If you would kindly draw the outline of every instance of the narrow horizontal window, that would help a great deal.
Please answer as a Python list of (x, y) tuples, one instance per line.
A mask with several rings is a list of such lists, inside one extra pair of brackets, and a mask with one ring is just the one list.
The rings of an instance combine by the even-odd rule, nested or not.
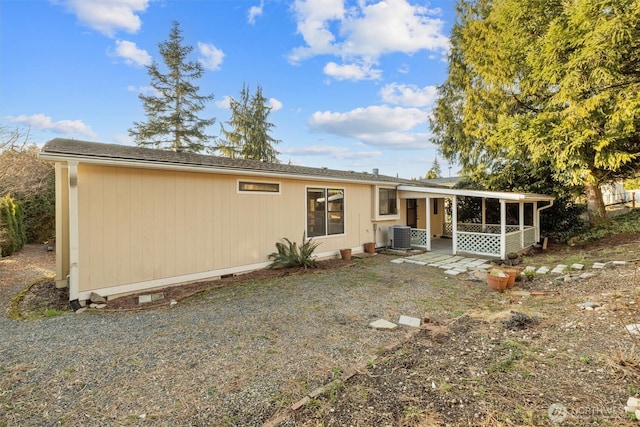
[(251, 192), (274, 193), (280, 193), (280, 184), (278, 183), (259, 182), (243, 181), (238, 181), (238, 192)]

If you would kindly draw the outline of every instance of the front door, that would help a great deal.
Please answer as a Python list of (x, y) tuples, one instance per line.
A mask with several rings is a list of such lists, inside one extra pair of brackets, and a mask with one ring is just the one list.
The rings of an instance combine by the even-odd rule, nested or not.
[(406, 207), (407, 226), (413, 228), (417, 228), (417, 218), (418, 220), (417, 211), (418, 206), (417, 203), (417, 199), (407, 199), (406, 203), (407, 209)]

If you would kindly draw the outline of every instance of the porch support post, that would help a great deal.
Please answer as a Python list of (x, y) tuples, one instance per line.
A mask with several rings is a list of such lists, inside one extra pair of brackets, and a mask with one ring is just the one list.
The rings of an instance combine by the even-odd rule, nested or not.
[(486, 198), (482, 196), (481, 203), (481, 228), (482, 232), (486, 232)]
[(505, 200), (501, 199), (500, 202), (500, 230), (501, 228), (500, 237), (500, 255), (501, 259), (506, 259), (506, 204)]
[(538, 202), (536, 201), (534, 202), (533, 203), (533, 224), (535, 232), (535, 243), (540, 242), (540, 213), (538, 209)]
[(79, 294), (78, 279), (79, 231), (78, 218), (79, 220), (78, 207), (78, 162), (68, 162), (68, 169), (69, 223), (69, 301), (78, 300)]
[(519, 204), (519, 225), (520, 233), (521, 249), (525, 247), (524, 234), (524, 202), (520, 201)]
[(458, 250), (457, 245), (457, 197), (455, 194), (452, 198), (452, 251), (453, 255), (456, 255)]
[(427, 251), (431, 251), (431, 235), (432, 237), (431, 228), (431, 199), (428, 195), (425, 199), (426, 221), (426, 249)]

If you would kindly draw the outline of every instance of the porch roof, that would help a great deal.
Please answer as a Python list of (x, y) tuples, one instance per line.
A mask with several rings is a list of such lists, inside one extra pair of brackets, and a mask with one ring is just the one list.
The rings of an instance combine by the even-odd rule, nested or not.
[[(553, 202), (555, 197), (546, 195), (531, 193), (509, 192), (488, 191), (464, 189), (443, 188), (431, 187), (425, 187), (410, 185), (399, 185), (397, 188), (400, 192), (419, 193), (424, 193), (425, 196), (429, 195), (436, 196), (460, 196), (486, 198), (490, 198), (516, 202), (533, 202), (542, 201)], [(401, 198), (403, 193), (400, 193)]]

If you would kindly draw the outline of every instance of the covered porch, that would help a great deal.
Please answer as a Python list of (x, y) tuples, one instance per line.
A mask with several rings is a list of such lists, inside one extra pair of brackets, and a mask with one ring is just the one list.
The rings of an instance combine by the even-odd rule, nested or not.
[[(419, 210), (424, 218), (420, 221), (422, 227), (411, 226), (411, 243), (412, 247), (456, 255), (461, 253), (505, 259), (509, 253), (517, 252), (532, 246), (540, 241), (540, 212), (552, 206), (554, 200), (552, 196), (527, 193), (514, 193), (427, 187), (399, 186), (399, 197), (406, 200), (407, 205), (422, 205)], [(438, 213), (437, 209), (432, 209), (447, 202), (446, 214)]]

